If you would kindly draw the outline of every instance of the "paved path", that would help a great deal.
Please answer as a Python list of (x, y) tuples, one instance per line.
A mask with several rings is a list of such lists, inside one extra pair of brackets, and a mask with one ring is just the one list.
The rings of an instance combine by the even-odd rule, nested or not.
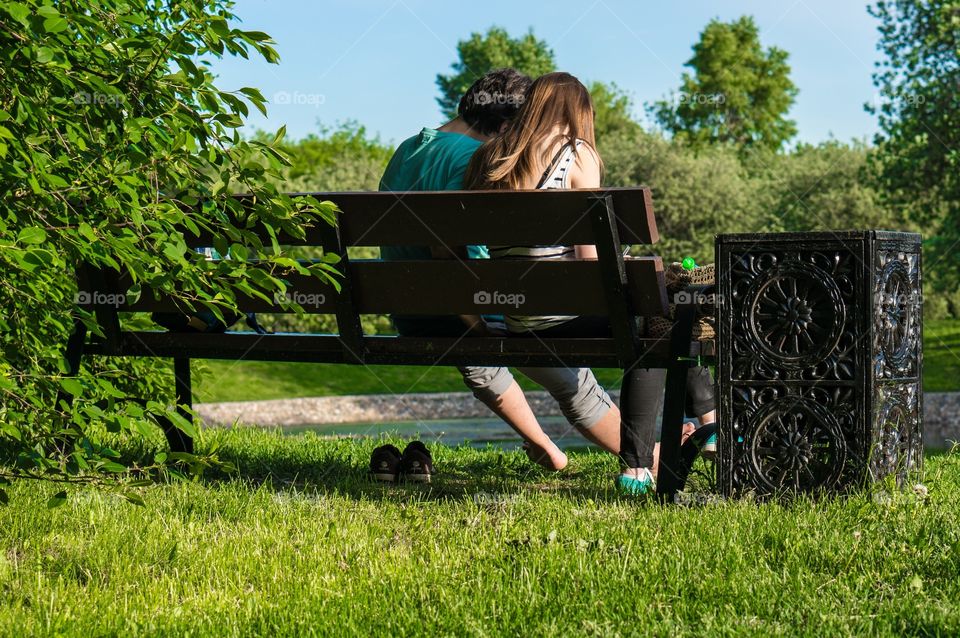
[[(240, 402), (197, 404), (196, 409), (207, 424), (229, 425), (235, 422), (268, 426), (300, 425), (314, 423), (334, 424), (493, 417), (489, 410), (467, 392), (393, 395), (361, 395)], [(946, 447), (949, 441), (960, 441), (960, 393), (926, 393), (924, 398), (925, 408), (925, 446), (930, 447)], [(535, 413), (542, 416), (560, 416), (557, 404), (546, 392), (527, 392), (526, 395)], [(617, 392), (612, 392), (613, 399), (617, 399)]]

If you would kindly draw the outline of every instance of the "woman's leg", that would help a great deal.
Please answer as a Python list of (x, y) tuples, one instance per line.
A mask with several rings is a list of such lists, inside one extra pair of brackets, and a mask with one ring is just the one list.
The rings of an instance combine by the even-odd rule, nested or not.
[[(696, 415), (701, 426), (715, 422), (715, 390), (709, 367), (692, 367), (688, 373), (685, 411), (689, 414)], [(666, 378), (666, 369), (649, 369), (645, 374), (637, 376), (632, 382), (645, 385), (642, 391), (634, 389), (633, 396), (641, 397), (637, 400), (651, 403), (647, 410), (638, 411), (633, 420), (639, 418), (641, 422), (656, 421), (662, 407)], [(696, 430), (689, 422), (683, 425), (681, 444)], [(657, 474), (659, 463), (659, 442), (654, 447), (653, 474)], [(622, 390), (621, 406), (627, 393)], [(624, 441), (623, 446), (635, 445)], [(625, 432), (624, 437), (631, 436)]]
[(557, 402), (567, 421), (589, 440), (613, 454), (619, 453), (619, 412), (611, 398), (599, 384), (589, 368), (535, 368), (523, 367), (518, 370), (549, 392)]
[(644, 468), (652, 470), (654, 463), (654, 457), (657, 421), (662, 403), (665, 371), (658, 369), (635, 368), (625, 373), (621, 389), (621, 436), (620, 457), (627, 474), (636, 475), (638, 471)]
[(690, 368), (687, 378), (687, 409), (689, 414), (697, 415), (700, 426), (716, 422), (716, 403), (714, 387), (714, 383), (708, 367), (699, 366)]
[(531, 446), (528, 450), (528, 455), (535, 462), (548, 469), (555, 470), (563, 469), (567, 464), (567, 457), (543, 431), (531, 409), (521, 389), (506, 368), (469, 366), (459, 368), (465, 383), (475, 396), (516, 431)]
[(617, 406), (612, 404), (609, 409), (596, 423), (589, 427), (577, 427), (578, 431), (582, 436), (595, 445), (614, 455), (619, 455), (621, 446), (621, 411)]

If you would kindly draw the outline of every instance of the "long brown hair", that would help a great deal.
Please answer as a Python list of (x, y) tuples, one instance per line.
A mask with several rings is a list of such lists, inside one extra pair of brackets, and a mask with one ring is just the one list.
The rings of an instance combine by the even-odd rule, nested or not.
[(543, 75), (534, 81), (518, 113), (502, 134), (485, 143), (473, 156), (464, 177), (464, 186), (469, 189), (520, 189), (539, 178), (552, 160), (553, 152), (560, 143), (573, 143), (578, 139), (587, 143), (595, 154), (594, 112), (589, 90), (575, 77), (563, 71)]

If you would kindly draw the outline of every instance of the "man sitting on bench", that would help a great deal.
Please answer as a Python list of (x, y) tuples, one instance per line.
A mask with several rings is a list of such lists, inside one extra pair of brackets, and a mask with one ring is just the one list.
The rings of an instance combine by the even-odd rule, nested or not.
[[(512, 69), (500, 69), (488, 73), (470, 87), (459, 103), (458, 117), (436, 129), (427, 128), (401, 143), (390, 160), (380, 184), (380, 191), (429, 191), (462, 189), (464, 175), (471, 158), (481, 144), (500, 132), (519, 109), (531, 84), (530, 78)], [(542, 386), (557, 400), (564, 415), (586, 438), (614, 454), (618, 454), (620, 446), (620, 412), (588, 368), (520, 368), (521, 372)], [(567, 457), (543, 431), (519, 386), (507, 368), (467, 366), (459, 368), (466, 384), (480, 400), (524, 438), (528, 455), (533, 461), (548, 469), (559, 470), (567, 465)], [(494, 333), (481, 316), (393, 316), (399, 335), (461, 338), (467, 334), (482, 335)], [(448, 247), (383, 246), (380, 257), (391, 260), (443, 258), (485, 259), (489, 257), (485, 246), (468, 246), (462, 255)]]

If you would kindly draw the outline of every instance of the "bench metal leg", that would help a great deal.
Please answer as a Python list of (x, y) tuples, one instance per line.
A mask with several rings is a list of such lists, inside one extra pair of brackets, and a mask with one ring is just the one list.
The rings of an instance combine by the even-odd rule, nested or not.
[(675, 311), (675, 319), (670, 338), (670, 348), (672, 361), (667, 370), (664, 407), (661, 430), (657, 494), (662, 501), (673, 502), (676, 493), (684, 487), (688, 472), (681, 460), (681, 441), (684, 418), (688, 371), (692, 364), (689, 358), (689, 351), (697, 308), (692, 303), (677, 303)]
[[(175, 389), (177, 408), (178, 413), (186, 419), (192, 419), (192, 415), (182, 407), (192, 408), (192, 388), (190, 372), (190, 358), (176, 358), (174, 361)], [(162, 424), (164, 433), (173, 452), (194, 453), (194, 440), (166, 418)]]
[[(65, 358), (68, 370), (67, 374), (71, 376), (78, 374), (80, 369), (84, 345), (87, 333), (86, 326), (83, 322), (78, 319), (74, 321), (74, 330), (68, 340), (65, 352)], [(73, 401), (73, 395), (66, 393), (61, 389), (58, 392), (56, 399), (56, 405), (58, 409), (62, 401), (66, 401), (67, 405), (72, 405)]]
[[(67, 374), (73, 376), (79, 373), (81, 365), (84, 346), (87, 334), (86, 325), (77, 318), (74, 323), (74, 330), (68, 340), (64, 356), (67, 364)], [(55, 401), (55, 407), (58, 411), (62, 403), (66, 404), (69, 410), (72, 406), (76, 397), (60, 388), (57, 393)], [(66, 438), (57, 435), (52, 443), (60, 453), (67, 454), (72, 443)], [(71, 420), (68, 415), (66, 421)]]
[(657, 481), (657, 492), (660, 499), (666, 502), (672, 502), (676, 493), (684, 487), (687, 473), (680, 458), (682, 430), (685, 417), (686, 389), (687, 379), (690, 363), (686, 361), (680, 361), (668, 368), (665, 389), (665, 396), (660, 441), (659, 466)]

